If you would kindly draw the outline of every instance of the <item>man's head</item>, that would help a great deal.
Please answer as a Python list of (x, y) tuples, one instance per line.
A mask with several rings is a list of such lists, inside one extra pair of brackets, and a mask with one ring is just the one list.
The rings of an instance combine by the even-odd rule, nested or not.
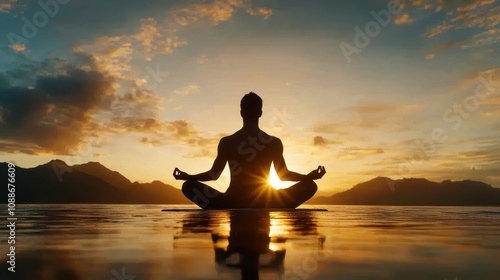
[(241, 99), (240, 106), (241, 110), (240, 113), (243, 119), (248, 120), (257, 120), (261, 117), (262, 113), (262, 106), (263, 102), (261, 98), (256, 94), (253, 92), (251, 92), (247, 94)]

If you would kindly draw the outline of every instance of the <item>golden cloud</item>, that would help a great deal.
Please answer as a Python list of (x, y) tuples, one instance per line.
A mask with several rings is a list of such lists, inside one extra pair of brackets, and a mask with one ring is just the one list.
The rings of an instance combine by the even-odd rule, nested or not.
[[(155, 127), (150, 127), (141, 132), (148, 133), (158, 133), (154, 136), (142, 137), (138, 139), (139, 143), (155, 146), (174, 145), (178, 145), (187, 147), (192, 151), (185, 156), (190, 158), (201, 157), (213, 157), (216, 155), (217, 145), (220, 139), (226, 135), (209, 136), (205, 136), (196, 129), (191, 123), (186, 120), (177, 120), (171, 121), (157, 122)], [(126, 128), (126, 124), (121, 127)], [(138, 124), (142, 124), (140, 120)], [(148, 130), (152, 128), (152, 132)]]
[(216, 0), (200, 4), (192, 4), (182, 8), (177, 9), (175, 12), (175, 19), (176, 23), (182, 26), (189, 26), (203, 19), (206, 19), (212, 23), (212, 25), (217, 25), (221, 22), (230, 21), (238, 9), (245, 9), (248, 14), (254, 16), (261, 16), (265, 19), (268, 19), (273, 13), (272, 9), (263, 8), (252, 9), (250, 0)]
[(13, 7), (17, 0), (9, 0), (8, 3), (0, 3), (0, 12), (3, 12), (8, 13)]
[(120, 79), (137, 79), (134, 77), (127, 76), (132, 69), (131, 62), (134, 57), (141, 58), (150, 61), (155, 54), (172, 54), (175, 49), (187, 45), (187, 41), (180, 39), (172, 30), (160, 26), (154, 18), (146, 18), (141, 20), (140, 25), (140, 30), (135, 34), (119, 36), (101, 36), (89, 44), (84, 44), (73, 46), (73, 52), (91, 55), (94, 59), (100, 70)]
[(404, 13), (400, 15), (395, 16), (394, 23), (398, 25), (409, 24), (414, 22), (414, 21), (410, 16), (408, 13)]
[(173, 90), (172, 93), (176, 95), (183, 96), (188, 95), (194, 93), (196, 93), (200, 91), (200, 86), (193, 84), (191, 84), (184, 87)]
[(16, 52), (25, 52), (26, 50), (26, 46), (23, 44), (13, 44), (8, 46), (10, 47), (10, 48)]
[(259, 8), (255, 10), (252, 9), (248, 9), (247, 12), (249, 15), (256, 16), (261, 16), (266, 20), (271, 16), (273, 15), (273, 10), (268, 8)]
[(123, 78), (126, 72), (132, 71), (130, 63), (132, 59), (133, 49), (131, 43), (119, 36), (110, 37), (106, 36), (103, 36), (96, 39), (93, 44), (85, 45), (78, 45), (73, 47), (74, 53), (89, 55), (92, 57), (100, 71), (108, 74), (116, 78)]

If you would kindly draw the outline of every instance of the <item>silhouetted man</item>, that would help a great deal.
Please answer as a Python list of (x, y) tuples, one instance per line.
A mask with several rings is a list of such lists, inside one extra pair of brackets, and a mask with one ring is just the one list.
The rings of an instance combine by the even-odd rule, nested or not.
[[(241, 109), (240, 114), (243, 119), (243, 127), (232, 135), (222, 138), (218, 146), (218, 154), (210, 170), (196, 175), (190, 175), (176, 168), (173, 175), (178, 180), (186, 180), (182, 187), (182, 191), (185, 196), (203, 209), (250, 208), (295, 208), (312, 197), (317, 190), (317, 186), (313, 180), (322, 178), (326, 172), (324, 167), (320, 166), (306, 175), (301, 174), (288, 170), (283, 155), (283, 145), (280, 139), (269, 135), (259, 128), (259, 119), (262, 114), (262, 99), (256, 94), (252, 92), (243, 97), (240, 105)], [(231, 177), (230, 185), (224, 194), (200, 182), (205, 181), (218, 180), (227, 162), (229, 164)], [(270, 169), (272, 162), (279, 177), (282, 181), (295, 181), (299, 182), (288, 188), (277, 190), (268, 184), (268, 180)]]

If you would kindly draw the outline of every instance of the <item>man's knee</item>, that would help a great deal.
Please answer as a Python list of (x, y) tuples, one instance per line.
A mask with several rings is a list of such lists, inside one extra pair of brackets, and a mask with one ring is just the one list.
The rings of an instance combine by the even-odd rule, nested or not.
[(302, 187), (304, 191), (310, 199), (316, 192), (317, 192), (318, 188), (316, 183), (312, 179), (308, 179), (301, 182), (303, 186)]
[(182, 192), (185, 196), (189, 196), (188, 197), (193, 195), (194, 189), (196, 186), (198, 182), (194, 180), (186, 180), (182, 185)]
[(309, 188), (313, 196), (317, 191), (318, 189), (318, 187), (317, 185), (312, 179), (310, 183), (309, 181)]
[(210, 202), (210, 201), (209, 197), (203, 192), (204, 187), (207, 187), (201, 183), (195, 180), (188, 180), (183, 183), (182, 188), (182, 193), (190, 200), (202, 208), (204, 208), (208, 206)]

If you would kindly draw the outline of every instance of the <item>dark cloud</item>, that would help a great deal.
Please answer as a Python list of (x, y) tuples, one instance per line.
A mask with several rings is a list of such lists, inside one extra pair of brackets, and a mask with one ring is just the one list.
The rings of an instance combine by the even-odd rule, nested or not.
[(111, 86), (112, 79), (109, 78), (98, 72), (87, 71), (71, 69), (67, 75), (55, 77), (46, 77), (38, 79), (36, 88), (49, 94), (50, 101), (58, 105), (71, 107), (84, 112), (94, 109), (105, 109), (109, 108), (114, 99), (114, 92)]
[(321, 136), (315, 136), (313, 139), (313, 145), (316, 146), (323, 147), (327, 146), (329, 141), (323, 137)]
[(163, 134), (165, 131), (165, 123), (154, 118), (128, 117), (121, 117), (117, 118), (112, 118), (110, 122), (105, 127), (111, 131), (118, 132), (135, 133), (158, 134)]
[(72, 69), (81, 69), (89, 71), (97, 71), (97, 67), (93, 58), (86, 54), (75, 54), (70, 65), (67, 61), (57, 57), (49, 57), (41, 61), (36, 61), (28, 59), (25, 57), (20, 57), (16, 58), (15, 62), (11, 63), (9, 69), (5, 71), (2, 75), (9, 80), (9, 84), (17, 86), (26, 87), (30, 86), (34, 87), (40, 77), (53, 77), (65, 75)]
[(19, 147), (19, 151), (23, 150), (22, 146), (32, 152), (51, 152), (59, 154), (69, 154), (77, 148), (80, 143), (84, 142), (87, 131), (95, 129), (99, 126), (92, 118), (92, 112), (108, 108), (114, 97), (111, 85), (112, 81), (102, 74), (94, 71), (86, 71), (72, 68), (67, 70), (66, 74), (55, 76), (42, 76), (37, 78), (35, 87), (8, 86), (0, 88), (0, 105), (1, 109), (0, 138), (4, 142), (16, 143)]

